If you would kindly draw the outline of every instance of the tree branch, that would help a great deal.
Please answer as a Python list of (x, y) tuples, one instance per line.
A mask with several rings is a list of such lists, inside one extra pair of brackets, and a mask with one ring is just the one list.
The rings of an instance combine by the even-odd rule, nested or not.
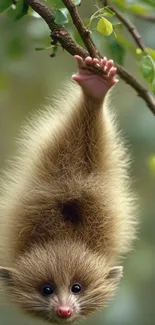
[[(119, 76), (128, 84), (130, 84), (137, 92), (139, 97), (142, 97), (146, 102), (148, 106), (151, 110), (154, 115), (155, 113), (155, 101), (153, 97), (146, 88), (141, 85), (136, 79), (123, 68), (119, 65), (115, 64), (117, 68)], [(94, 45), (91, 39), (89, 33), (88, 35), (87, 30), (82, 21), (80, 17), (77, 9), (73, 4), (72, 0), (62, 0), (65, 5), (70, 13), (70, 14), (72, 18), (73, 22), (82, 38), (83, 41), (87, 48), (89, 53), (93, 52), (91, 53), (94, 58), (96, 53), (95, 54), (94, 48), (92, 51), (92, 44)], [(141, 37), (141, 36), (136, 29), (136, 27), (123, 17), (116, 11), (115, 11), (112, 6), (111, 10), (113, 10), (118, 17), (126, 25), (128, 29), (135, 39), (139, 46), (142, 50), (143, 52), (145, 51), (145, 47), (142, 42)], [(98, 53), (100, 57), (102, 56)]]
[(145, 49), (145, 46), (143, 42), (142, 37), (139, 33), (135, 26), (125, 17), (118, 11), (117, 10), (113, 5), (109, 4), (110, 3), (106, 0), (107, 1), (103, 1), (104, 6), (108, 6), (108, 8), (114, 12), (117, 17), (123, 24), (127, 29), (134, 39), (139, 48), (145, 53), (147, 53)]
[[(155, 14), (141, 14), (133, 13), (134, 16), (140, 19), (146, 20), (150, 22), (153, 22), (154, 24), (155, 20)], [(110, 6), (108, 4), (108, 0), (102, 0), (102, 4), (105, 6)]]
[[(84, 58), (90, 54), (94, 57), (102, 57), (101, 56), (95, 47), (88, 32), (83, 23), (81, 19), (77, 10), (77, 8), (75, 13), (73, 6), (70, 7), (71, 0), (63, 0), (69, 11), (72, 17), (74, 23), (78, 31), (82, 38), (87, 50), (77, 44), (72, 38), (68, 32), (67, 29), (60, 25), (57, 25), (54, 21), (55, 17), (53, 13), (47, 6), (47, 5), (40, 0), (26, 0), (30, 7), (40, 15), (45, 21), (48, 25), (51, 31), (51, 37), (56, 39), (61, 45), (64, 49), (72, 55), (78, 54)], [(118, 72), (119, 76), (128, 84), (137, 91), (138, 95), (139, 96), (144, 99), (147, 105), (155, 116), (155, 101), (153, 97), (146, 88), (145, 88), (130, 74), (125, 69), (118, 65), (116, 65)], [(97, 68), (99, 75), (101, 72)], [(78, 23), (74, 20), (78, 19)]]
[(82, 57), (86, 57), (87, 55), (87, 51), (82, 47), (77, 44), (74, 41), (68, 32), (66, 28), (62, 27), (61, 25), (57, 25), (54, 21), (55, 17), (53, 13), (48, 7), (46, 4), (45, 4), (40, 0), (26, 0), (29, 6), (42, 17), (49, 27), (51, 31), (51, 37), (59, 42), (64, 49), (72, 55), (76, 54), (80, 51)]
[(80, 16), (79, 15), (77, 8), (74, 4), (72, 0), (62, 0), (62, 1), (70, 13), (72, 20), (80, 35), (90, 55), (90, 56), (95, 57), (101, 57), (101, 56), (95, 45), (90, 37), (90, 33), (89, 30), (87, 30)]

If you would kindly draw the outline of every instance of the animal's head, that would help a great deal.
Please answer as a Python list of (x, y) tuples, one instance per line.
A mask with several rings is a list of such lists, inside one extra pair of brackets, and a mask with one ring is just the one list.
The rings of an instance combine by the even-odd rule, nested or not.
[(0, 280), (6, 290), (14, 302), (21, 306), (23, 310), (31, 314), (35, 315), (52, 322), (57, 323), (73, 322), (81, 317), (92, 314), (96, 311), (102, 309), (113, 295), (122, 275), (122, 267), (109, 267), (104, 259), (86, 249), (83, 245), (77, 243), (73, 244), (64, 243), (50, 244), (39, 247), (34, 247), (30, 252), (25, 254), (18, 260), (13, 269), (0, 267)]

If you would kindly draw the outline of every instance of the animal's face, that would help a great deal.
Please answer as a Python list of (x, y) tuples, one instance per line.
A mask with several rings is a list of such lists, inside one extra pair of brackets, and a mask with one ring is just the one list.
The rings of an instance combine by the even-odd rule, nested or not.
[(0, 268), (0, 279), (3, 280), (6, 288), (13, 301), (22, 307), (26, 312), (43, 318), (54, 323), (63, 323), (72, 322), (80, 318), (91, 314), (103, 308), (107, 301), (114, 293), (117, 285), (122, 274), (122, 267), (117, 267), (109, 268), (105, 263), (104, 259), (89, 251), (80, 244), (68, 244), (67, 242), (62, 244), (58, 243), (54, 246), (49, 244), (43, 247), (35, 248), (29, 253), (25, 254), (16, 264), (14, 269)]

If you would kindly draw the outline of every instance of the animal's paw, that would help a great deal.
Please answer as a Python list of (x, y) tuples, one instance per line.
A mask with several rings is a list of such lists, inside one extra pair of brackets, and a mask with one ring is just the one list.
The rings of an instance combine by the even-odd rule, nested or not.
[[(96, 58), (92, 58), (89, 56), (85, 58), (85, 60), (81, 57), (77, 55), (74, 56), (77, 61), (78, 65), (78, 73), (72, 76), (72, 79), (76, 81), (82, 87), (84, 91), (92, 97), (100, 99), (104, 98), (105, 95), (110, 88), (118, 82), (118, 79), (116, 79), (116, 73), (117, 69), (114, 65), (114, 64), (113, 60), (108, 60), (105, 56), (104, 58), (100, 60)], [(103, 77), (94, 72), (89, 69), (90, 66), (94, 66), (95, 65), (101, 68), (104, 72)]]

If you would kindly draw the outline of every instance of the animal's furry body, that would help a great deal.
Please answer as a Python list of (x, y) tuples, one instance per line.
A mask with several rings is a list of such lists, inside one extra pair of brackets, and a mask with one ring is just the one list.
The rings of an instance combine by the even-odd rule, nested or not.
[[(24, 139), (21, 143), (21, 151), (20, 156), (3, 192), (1, 207), (1, 235), (4, 266), (1, 270), (1, 275), (7, 287), (11, 282), (12, 290), (8, 289), (14, 301), (20, 304), (25, 310), (56, 322), (60, 321), (54, 311), (59, 300), (64, 305), (71, 305), (74, 314), (66, 320), (72, 321), (80, 316), (88, 314), (102, 307), (109, 296), (113, 295), (117, 283), (121, 275), (117, 268), (113, 268), (117, 259), (129, 250), (134, 232), (134, 207), (129, 187), (130, 183), (127, 173), (128, 162), (127, 155), (116, 127), (115, 119), (105, 99), (102, 110), (102, 101), (92, 98), (82, 91), (79, 86), (70, 85), (64, 93), (55, 110), (50, 108), (40, 114), (32, 120), (24, 133)], [(59, 288), (50, 309), (49, 298), (42, 297), (39, 291), (40, 285), (51, 281)], [(64, 297), (61, 288), (69, 287), (74, 282), (82, 283), (83, 293), (79, 295)], [(6, 271), (6, 267), (10, 267), (11, 271)]]

